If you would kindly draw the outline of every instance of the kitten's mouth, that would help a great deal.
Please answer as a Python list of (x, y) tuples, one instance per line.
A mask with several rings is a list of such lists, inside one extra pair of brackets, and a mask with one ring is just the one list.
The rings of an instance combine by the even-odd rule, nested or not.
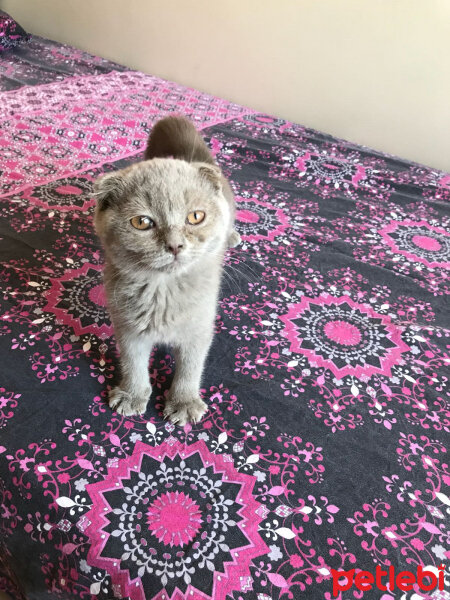
[(187, 261), (182, 258), (178, 256), (173, 256), (170, 260), (164, 263), (159, 265), (155, 265), (156, 269), (163, 272), (169, 272), (169, 273), (177, 271), (181, 269), (187, 265)]

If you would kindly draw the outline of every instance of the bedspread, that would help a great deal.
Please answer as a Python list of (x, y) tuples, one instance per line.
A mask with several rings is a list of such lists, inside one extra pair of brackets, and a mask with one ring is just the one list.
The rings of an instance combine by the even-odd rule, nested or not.
[[(0, 278), (0, 587), (15, 599), (252, 600), (360, 598), (449, 600), (450, 592), (438, 590), (439, 566), (449, 560), (449, 478), (446, 446), (449, 439), (448, 357), (450, 236), (449, 223), (450, 175), (373, 151), (289, 122), (258, 113), (189, 88), (127, 69), (62, 45), (34, 38), (28, 47), (0, 55)], [(117, 352), (101, 283), (102, 254), (92, 226), (92, 183), (97, 176), (139, 160), (153, 122), (170, 111), (186, 114), (196, 122), (235, 191), (242, 244), (227, 253), (215, 334), (201, 389), (209, 410), (200, 423), (179, 428), (161, 418), (164, 398), (175, 366), (169, 348), (158, 347), (152, 355), (150, 369), (154, 393), (144, 416), (131, 418), (114, 414), (106, 404), (107, 390), (117, 379)], [(366, 572), (367, 582), (377, 569), (416, 572), (419, 566), (431, 568), (430, 591), (416, 583), (406, 592), (400, 588), (361, 590), (350, 576), (340, 580), (337, 571)]]

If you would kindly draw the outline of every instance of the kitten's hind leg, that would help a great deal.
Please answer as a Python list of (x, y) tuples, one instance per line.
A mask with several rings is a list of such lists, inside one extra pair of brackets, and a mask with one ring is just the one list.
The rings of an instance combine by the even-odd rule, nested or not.
[(149, 376), (149, 360), (152, 347), (152, 340), (148, 337), (138, 336), (131, 338), (123, 336), (118, 339), (120, 354), (120, 360), (122, 376), (120, 384), (109, 392), (109, 406), (118, 413), (127, 416), (138, 415), (144, 413), (151, 393), (151, 386)]
[(200, 421), (207, 409), (207, 406), (200, 396), (199, 391), (202, 372), (211, 341), (210, 335), (187, 340), (174, 349), (176, 368), (174, 379), (166, 400), (164, 416), (177, 426), (183, 426), (189, 422), (195, 423)]

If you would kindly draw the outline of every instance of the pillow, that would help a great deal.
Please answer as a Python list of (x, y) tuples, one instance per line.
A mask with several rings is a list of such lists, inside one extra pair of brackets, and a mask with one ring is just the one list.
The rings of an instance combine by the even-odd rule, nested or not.
[(9, 15), (3, 11), (0, 11), (0, 51), (5, 50), (9, 50), (24, 42), (28, 42), (31, 36)]

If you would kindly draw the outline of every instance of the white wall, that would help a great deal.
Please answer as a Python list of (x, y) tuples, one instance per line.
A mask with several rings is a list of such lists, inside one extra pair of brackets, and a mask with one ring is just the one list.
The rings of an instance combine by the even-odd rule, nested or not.
[(11, 13), (31, 32), (69, 43), (141, 70), (174, 80), (252, 107), (391, 153), (450, 171), (450, 0), (83, 0), (0, 0), (0, 6)]

